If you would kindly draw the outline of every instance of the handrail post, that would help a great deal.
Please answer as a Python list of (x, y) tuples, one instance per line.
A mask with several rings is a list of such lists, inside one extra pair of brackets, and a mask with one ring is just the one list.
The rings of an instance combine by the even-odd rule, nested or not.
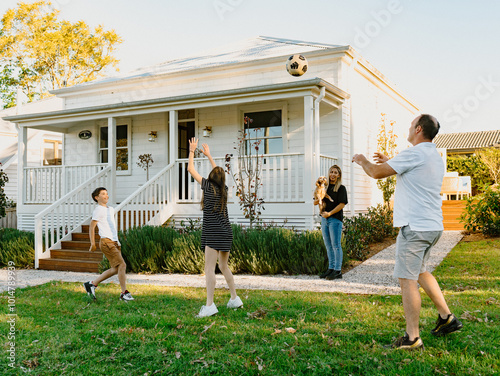
[(40, 216), (39, 218), (35, 218), (35, 269), (39, 269), (39, 260), (41, 255), (43, 251), (43, 240), (42, 231), (43, 233), (42, 219)]

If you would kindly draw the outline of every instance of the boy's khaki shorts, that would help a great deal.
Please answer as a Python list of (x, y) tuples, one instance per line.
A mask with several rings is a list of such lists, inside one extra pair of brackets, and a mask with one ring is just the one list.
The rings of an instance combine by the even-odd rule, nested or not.
[(426, 263), (430, 255), (430, 251), (442, 235), (443, 231), (412, 231), (409, 226), (401, 227), (396, 242), (396, 256), (394, 272), (394, 278), (400, 278), (414, 280), (418, 280), (420, 274), (426, 271)]
[(100, 238), (100, 248), (108, 260), (111, 267), (118, 267), (121, 263), (125, 264), (124, 260), (121, 253), (121, 247), (117, 244), (119, 243), (107, 238)]

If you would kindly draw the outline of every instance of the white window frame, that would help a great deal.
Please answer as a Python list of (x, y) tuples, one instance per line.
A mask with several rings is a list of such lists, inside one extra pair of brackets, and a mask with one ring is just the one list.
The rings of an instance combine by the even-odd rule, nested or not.
[(45, 167), (52, 166), (58, 166), (56, 165), (44, 165), (45, 155), (45, 143), (54, 143), (54, 146), (59, 143), (61, 146), (61, 151), (59, 156), (59, 151), (58, 147), (54, 149), (54, 158), (57, 159), (61, 158), (61, 165), (65, 164), (62, 157), (64, 148), (63, 145), (63, 141), (61, 140), (54, 139), (44, 138), (42, 143), (41, 162), (41, 166)]
[[(116, 126), (127, 125), (127, 146), (126, 148), (128, 151), (128, 170), (116, 170), (116, 175), (132, 175), (132, 120), (129, 118), (116, 118)], [(98, 152), (97, 150), (99, 164), (101, 161), (101, 150), (108, 150), (109, 154), (109, 144), (107, 148), (101, 148), (101, 128), (108, 128), (108, 124), (107, 121), (102, 121), (98, 123)], [(121, 149), (125, 149), (124, 147), (117, 147), (116, 150)]]
[(267, 103), (251, 105), (245, 105), (239, 106), (239, 129), (244, 131), (244, 114), (251, 112), (265, 112), (270, 111), (281, 110), (282, 125), (282, 131), (283, 153), (288, 153), (288, 102), (274, 102), (272, 103)]

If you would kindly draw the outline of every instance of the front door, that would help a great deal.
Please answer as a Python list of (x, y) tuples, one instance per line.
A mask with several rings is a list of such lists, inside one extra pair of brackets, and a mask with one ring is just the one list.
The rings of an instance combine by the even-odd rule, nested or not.
[[(193, 137), (195, 137), (195, 111), (194, 110), (181, 110), (178, 114), (178, 159), (185, 159), (189, 158), (189, 140)], [(179, 199), (188, 199), (188, 184), (190, 177), (187, 171), (187, 164), (183, 165), (179, 164)], [(184, 179), (182, 178), (183, 174), (183, 168), (184, 170)]]

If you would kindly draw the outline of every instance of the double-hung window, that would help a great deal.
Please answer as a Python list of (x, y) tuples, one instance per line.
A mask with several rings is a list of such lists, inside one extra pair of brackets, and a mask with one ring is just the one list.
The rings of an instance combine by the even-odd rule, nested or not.
[(277, 110), (254, 112), (245, 112), (244, 117), (249, 119), (244, 126), (244, 130), (247, 135), (246, 151), (249, 155), (250, 153), (249, 147), (255, 144), (255, 142), (260, 140), (260, 151), (264, 154), (278, 154), (283, 153), (282, 119), (282, 118), (282, 109)]
[[(130, 149), (130, 139), (131, 127), (129, 123), (125, 124), (116, 125), (116, 170), (125, 173), (125, 174), (130, 173), (130, 158), (131, 154)], [(101, 163), (108, 163), (109, 148), (108, 141), (108, 127), (104, 126), (100, 128), (99, 159)]]

